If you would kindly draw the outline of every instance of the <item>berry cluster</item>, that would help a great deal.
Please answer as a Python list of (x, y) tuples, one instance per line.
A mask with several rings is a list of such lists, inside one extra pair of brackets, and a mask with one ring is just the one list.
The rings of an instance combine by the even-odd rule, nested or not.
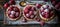
[(10, 0), (9, 2), (4, 4), (4, 8), (8, 8), (10, 5), (15, 5), (15, 0)]

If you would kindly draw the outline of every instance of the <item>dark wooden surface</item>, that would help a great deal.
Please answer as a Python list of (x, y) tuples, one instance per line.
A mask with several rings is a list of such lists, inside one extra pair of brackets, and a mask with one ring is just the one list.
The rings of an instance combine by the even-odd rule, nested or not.
[[(3, 22), (4, 21), (0, 21), (0, 27), (40, 27), (40, 24), (34, 24), (32, 25), (33, 24), (28, 25), (30, 24), (22, 25), (7, 25), (3, 24)], [(57, 24), (46, 24), (42, 27), (60, 27), (60, 24), (59, 25), (60, 22), (60, 12), (56, 11), (56, 15), (57, 14), (59, 18), (58, 17), (59, 20), (58, 21), (59, 23)], [(1, 19), (3, 20), (3, 18)], [(7, 1), (8, 3), (8, 0)], [(0, 12), (1, 12), (1, 11), (0, 10)]]
[[(7, 25), (3, 24), (3, 21), (0, 21), (0, 27), (41, 27), (40, 24), (32, 24), (20, 25)], [(60, 24), (46, 24), (42, 27), (60, 27)]]

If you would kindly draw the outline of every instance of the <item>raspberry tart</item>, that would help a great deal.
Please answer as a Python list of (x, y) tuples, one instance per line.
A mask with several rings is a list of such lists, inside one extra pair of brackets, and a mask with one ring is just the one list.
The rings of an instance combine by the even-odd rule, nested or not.
[(20, 7), (15, 5), (11, 5), (11, 6), (7, 8), (6, 13), (7, 17), (11, 20), (16, 20), (21, 16), (21, 12)]
[(43, 5), (43, 7), (42, 5), (39, 11), (39, 14), (42, 20), (47, 21), (51, 20), (54, 16), (54, 13), (52, 12), (54, 12), (51, 6), (47, 5)]
[(36, 18), (37, 16), (37, 11), (35, 6), (31, 5), (26, 5), (28, 6), (25, 6), (23, 11), (23, 15), (27, 20), (31, 20)]

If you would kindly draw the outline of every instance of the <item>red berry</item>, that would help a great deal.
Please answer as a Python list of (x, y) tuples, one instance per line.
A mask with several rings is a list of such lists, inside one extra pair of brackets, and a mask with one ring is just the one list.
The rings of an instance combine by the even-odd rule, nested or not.
[(16, 12), (19, 12), (19, 9), (16, 7), (15, 7), (12, 9)]
[(40, 4), (36, 4), (36, 6), (38, 9), (43, 5)]
[(41, 7), (40, 10), (40, 12), (44, 12), (44, 8)]
[(11, 11), (11, 13), (13, 16), (16, 12), (15, 11)]
[(32, 15), (33, 13), (33, 11), (29, 11), (29, 14)]
[(27, 5), (25, 9), (26, 9), (30, 10), (32, 7), (33, 6)]
[(32, 11), (36, 11), (36, 7), (32, 7), (31, 9)]
[(26, 9), (30, 10), (32, 7), (31, 6)]
[(45, 18), (49, 18), (49, 14), (47, 14), (46, 13)]
[(48, 14), (49, 13), (49, 9), (45, 9), (44, 12)]
[(11, 18), (14, 18), (14, 15), (10, 15)]
[(45, 14), (41, 16), (45, 18), (46, 18), (45, 15)]
[(34, 15), (31, 15), (30, 18), (33, 19), (34, 17)]
[(44, 17), (47, 18), (49, 17), (49, 11), (45, 9), (44, 13)]
[(19, 16), (19, 12), (16, 12), (15, 15), (17, 18)]
[(34, 15), (38, 14), (36, 13), (38, 12), (34, 11)]
[(45, 13), (46, 12), (42, 12), (41, 15), (44, 15)]
[(34, 11), (34, 7), (32, 7), (31, 10)]
[(4, 3), (4, 8), (8, 8), (10, 6), (7, 2), (5, 5)]
[(26, 14), (26, 18), (27, 16), (29, 19), (30, 15), (31, 14)]
[(11, 4), (15, 4), (15, 1), (14, 0), (10, 0), (9, 3), (9, 4), (13, 5)]
[(25, 12), (23, 13), (28, 13), (30, 11), (27, 9), (23, 11)]

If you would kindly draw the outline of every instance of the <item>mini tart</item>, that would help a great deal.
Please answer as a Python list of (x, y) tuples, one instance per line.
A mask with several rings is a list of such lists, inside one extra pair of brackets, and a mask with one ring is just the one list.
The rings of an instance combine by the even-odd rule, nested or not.
[[(54, 16), (55, 16), (54, 13), (51, 13), (51, 12), (54, 12), (54, 10), (50, 10), (51, 8), (44, 9), (48, 6), (45, 7), (45, 8), (44, 7), (43, 8), (41, 7), (39, 11), (39, 15), (41, 19), (46, 22), (50, 20), (53, 19)], [(46, 14), (45, 12), (47, 11), (47, 12), (49, 11), (50, 13)], [(48, 15), (48, 17), (46, 18), (46, 16), (45, 15)], [(42, 12), (44, 12), (42, 16)], [(50, 9), (47, 11), (47, 9)], [(41, 9), (43, 9), (42, 11)], [(45, 6), (45, 5), (44, 5)], [(50, 10), (50, 11), (49, 10)], [(51, 13), (51, 14), (50, 13)], [(43, 15), (44, 15), (44, 16)]]
[[(23, 15), (25, 18), (25, 19), (29, 20), (33, 20), (37, 17), (37, 13), (36, 15), (36, 17), (35, 15), (33, 19), (31, 19), (27, 17), (26, 16), (24, 13), (25, 8), (28, 6), (35, 6), (33, 5), (28, 5), (24, 7), (23, 11)], [(37, 12), (37, 10), (35, 11)]]
[[(15, 5), (11, 5), (10, 7), (9, 6), (6, 11), (6, 16), (11, 20), (15, 20), (19, 19), (19, 18), (21, 15), (21, 11), (19, 6)], [(8, 12), (9, 8), (13, 6), (13, 7), (17, 7), (19, 10), (19, 16), (15, 18), (11, 18), (8, 14)]]

